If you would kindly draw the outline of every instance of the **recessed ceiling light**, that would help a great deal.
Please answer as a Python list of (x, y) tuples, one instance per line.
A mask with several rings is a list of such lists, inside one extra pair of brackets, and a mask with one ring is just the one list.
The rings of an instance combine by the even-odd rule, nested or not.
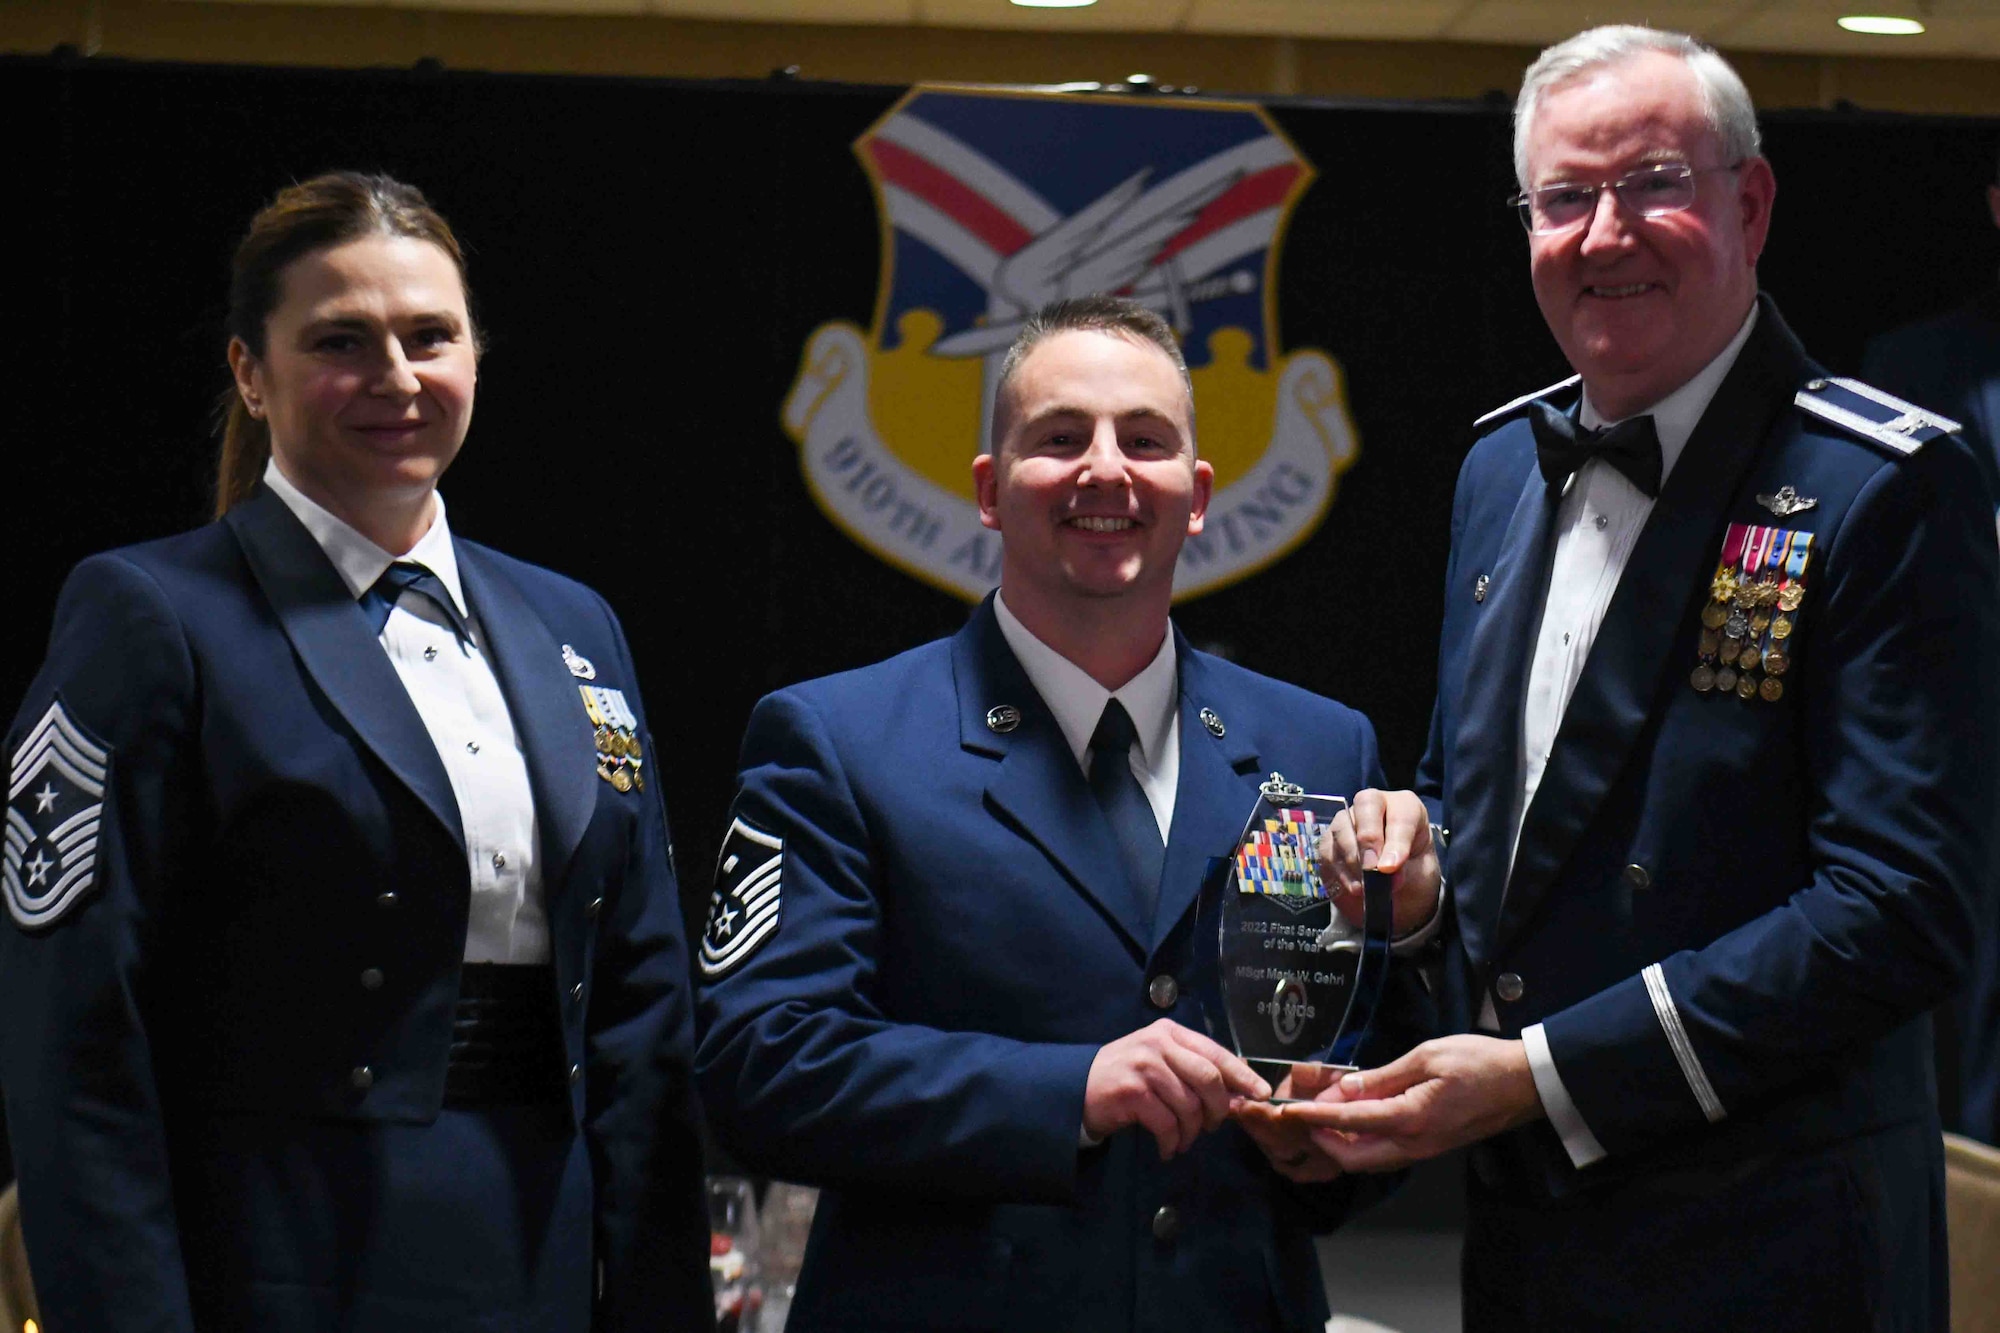
[(1853, 32), (1874, 35), (1916, 35), (1926, 32), (1925, 25), (1918, 20), (1902, 17), (1856, 15), (1839, 17), (1836, 21), (1841, 28)]
[(1095, 4), (1097, 0), (1011, 0), (1011, 3), (1019, 7), (1056, 9), (1063, 8), (1082, 8)]

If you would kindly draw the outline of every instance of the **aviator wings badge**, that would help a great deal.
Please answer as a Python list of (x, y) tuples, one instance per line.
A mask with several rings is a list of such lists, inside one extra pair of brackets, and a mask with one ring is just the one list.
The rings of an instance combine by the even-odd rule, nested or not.
[(1814, 508), (1818, 502), (1816, 497), (1801, 496), (1792, 485), (1783, 485), (1775, 494), (1757, 495), (1757, 502), (1778, 517), (1785, 517)]

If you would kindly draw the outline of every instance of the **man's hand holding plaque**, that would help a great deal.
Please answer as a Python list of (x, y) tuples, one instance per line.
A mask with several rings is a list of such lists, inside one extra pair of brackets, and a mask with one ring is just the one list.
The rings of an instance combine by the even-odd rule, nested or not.
[(1334, 893), (1335, 908), (1354, 928), (1365, 925), (1364, 887), (1369, 872), (1388, 877), (1394, 900), (1394, 935), (1397, 940), (1409, 939), (1429, 925), (1440, 906), (1441, 867), (1427, 808), (1414, 792), (1370, 789), (1357, 793), (1349, 809), (1336, 816), (1323, 830), (1317, 850), (1320, 873)]
[(1233, 850), (1208, 879), (1203, 929), (1215, 930), (1219, 1011), (1214, 1026), (1239, 1056), (1279, 1082), (1299, 1064), (1354, 1069), (1371, 1062), (1367, 1050), (1391, 966), (1393, 941), (1425, 926), (1438, 905), (1438, 863), (1423, 805), (1410, 793), (1361, 792), (1352, 805), (1342, 797), (1309, 794), (1275, 772), (1262, 787)]
[[(1335, 1171), (1364, 1172), (1395, 1170), (1541, 1117), (1542, 1107), (1521, 1044), (1473, 1033), (1432, 1039), (1387, 1064), (1317, 1077), (1287, 1098), (1282, 1084), (1277, 1099), (1238, 1116), (1269, 1155), (1273, 1143), (1284, 1144), (1291, 1158)], [(1437, 852), (1425, 809), (1412, 792), (1358, 792), (1352, 807), (1352, 826), (1333, 824), (1321, 844), (1321, 873), (1330, 885), (1342, 885), (1335, 903), (1345, 920), (1365, 918), (1366, 890), (1352, 887), (1378, 871), (1392, 882), (1398, 941), (1429, 934), (1432, 911), (1442, 908)], [(1284, 1159), (1272, 1157), (1282, 1172)]]
[(1325, 1182), (1341, 1174), (1342, 1166), (1319, 1139), (1325, 1129), (1281, 1115), (1282, 1105), (1338, 1094), (1336, 1081), (1344, 1071), (1373, 1062), (1370, 1041), (1391, 968), (1398, 966), (1395, 942), (1428, 935), (1440, 903), (1441, 871), (1426, 808), (1413, 793), (1363, 790), (1351, 802), (1307, 795), (1274, 773), (1253, 810), (1214, 902), (1223, 1028), (1239, 1054), (1259, 1065), (1277, 1087), (1269, 1101), (1238, 1099), (1234, 1114), (1278, 1172), (1297, 1183)]

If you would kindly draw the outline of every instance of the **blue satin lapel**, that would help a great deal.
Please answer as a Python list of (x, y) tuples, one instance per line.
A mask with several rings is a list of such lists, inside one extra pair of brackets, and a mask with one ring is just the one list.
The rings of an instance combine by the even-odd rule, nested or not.
[(1489, 596), (1473, 612), (1479, 619), (1468, 642), (1470, 665), (1451, 761), (1454, 773), (1452, 886), (1465, 954), (1477, 964), (1491, 956), (1491, 941), (1506, 890), (1506, 853), (1512, 841), (1511, 823), (1519, 791), (1521, 730), (1527, 668), (1548, 584), (1553, 545), (1552, 530), (1560, 495), (1546, 483), (1531, 455), (1489, 582)]
[[(1200, 663), (1178, 631), (1180, 767), (1170, 835), (1148, 957), (1159, 951), (1195, 900), (1210, 859), (1230, 856), (1254, 803), (1260, 779), (1258, 750), (1249, 742), (1248, 724), (1230, 727), (1229, 700), (1215, 697)], [(1212, 708), (1225, 724), (1225, 736), (1215, 738), (1199, 718), (1203, 707)]]
[(1504, 942), (1530, 915), (1603, 802), (1650, 716), (1696, 661), (1695, 611), (1716, 561), (1726, 512), (1776, 413), (1788, 411), (1795, 388), (1813, 369), (1775, 310), (1766, 304), (1753, 333), (1685, 447), (1633, 548), (1564, 714), (1543, 778), (1527, 812), (1497, 938)]
[[(545, 885), (554, 892), (593, 815), (601, 779), (596, 775), (593, 731), (575, 681), (562, 657), (560, 642), (522, 594), (475, 544), (458, 544), (459, 571), (473, 616), (477, 621), (526, 758), (543, 844)], [(636, 691), (636, 681), (615, 684)]]
[[(1152, 924), (1132, 897), (1128, 876), (1110, 829), (1059, 726), (1006, 644), (988, 599), (952, 643), (963, 746), (1000, 759), (985, 794), (994, 807), (1041, 849), (1116, 928), (1132, 950), (1143, 959)], [(1012, 731), (996, 732), (985, 722), (989, 710), (1004, 705), (1017, 709), (1021, 719)]]
[(261, 488), (253, 498), (231, 510), (226, 517), (259, 584), (306, 670), (361, 740), (426, 806), (461, 848), (464, 844), (462, 823), (448, 777), (429, 734), (361, 608), (315, 540), (275, 495)]

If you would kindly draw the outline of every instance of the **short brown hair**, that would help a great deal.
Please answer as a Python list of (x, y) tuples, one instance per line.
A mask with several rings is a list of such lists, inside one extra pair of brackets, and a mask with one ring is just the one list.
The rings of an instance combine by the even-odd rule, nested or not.
[[(1049, 337), (1065, 331), (1099, 331), (1146, 342), (1162, 350), (1177, 370), (1187, 394), (1190, 431), (1194, 416), (1194, 396), (1191, 377), (1178, 340), (1167, 321), (1151, 308), (1130, 299), (1104, 294), (1054, 300), (1030, 314), (1004, 356), (995, 391), (995, 427), (998, 423), (999, 407), (1008, 384), (1032, 350)], [(999, 442), (997, 428), (993, 433), (993, 446), (997, 450)]]
[[(385, 175), (336, 170), (284, 188), (254, 216), (233, 257), (226, 331), (261, 359), (266, 353), (266, 322), (281, 300), (283, 269), (303, 256), (375, 234), (429, 241), (445, 252), (457, 269), (470, 308), (464, 254), (450, 226), (417, 188)], [(233, 384), (218, 403), (223, 435), (216, 480), (215, 514), (219, 516), (249, 497), (262, 475), (272, 449), (267, 425), (249, 414)], [(475, 320), (474, 347), (480, 342)]]

